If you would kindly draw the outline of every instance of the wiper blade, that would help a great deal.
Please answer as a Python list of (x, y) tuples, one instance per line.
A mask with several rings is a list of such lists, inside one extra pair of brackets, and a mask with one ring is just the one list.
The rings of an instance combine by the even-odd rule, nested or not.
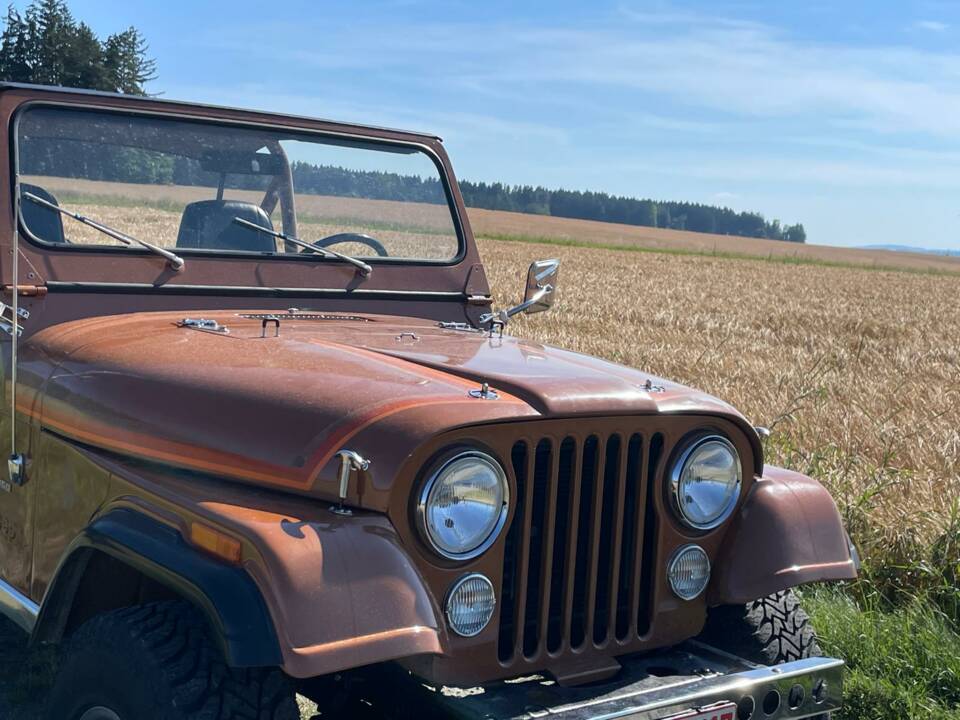
[(373, 270), (372, 266), (356, 258), (325, 248), (318, 247), (306, 241), (288, 234), (264, 227), (238, 217), (234, 217), (233, 221), (238, 224), (272, 236), (303, 248), (309, 251), (317, 253), (323, 257), (333, 258), (350, 264), (356, 267), (360, 275), (365, 278), (370, 276)]
[(48, 201), (29, 192), (23, 192), (22, 196), (30, 201), (56, 211), (94, 229), (127, 245), (139, 245), (167, 259), (172, 269), (178, 272), (184, 268), (185, 262), (182, 257), (166, 249), (145, 241), (128, 235), (78, 213), (67, 210), (54, 203)]

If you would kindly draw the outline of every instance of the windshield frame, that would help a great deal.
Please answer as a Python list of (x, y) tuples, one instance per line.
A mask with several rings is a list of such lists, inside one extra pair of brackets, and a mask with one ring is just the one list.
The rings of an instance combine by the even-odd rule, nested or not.
[[(462, 263), (467, 253), (467, 240), (462, 217), (451, 187), (451, 179), (439, 155), (427, 143), (393, 138), (388, 139), (356, 132), (320, 130), (305, 127), (299, 122), (294, 125), (199, 116), (182, 110), (168, 111), (111, 107), (90, 103), (60, 102), (52, 100), (29, 100), (20, 104), (15, 110), (10, 127), (11, 167), (16, 183), (11, 183), (10, 191), (12, 204), (17, 210), (16, 224), (21, 235), (31, 244), (37, 246), (47, 252), (68, 254), (109, 253), (121, 257), (136, 254), (152, 256), (152, 252), (142, 247), (51, 243), (37, 237), (30, 229), (23, 218), (20, 199), (15, 195), (19, 192), (20, 164), (19, 146), (21, 118), (34, 107), (57, 108), (70, 111), (175, 120), (226, 128), (259, 129), (303, 137), (306, 142), (327, 138), (370, 145), (409, 149), (425, 154), (433, 164), (443, 188), (446, 204), (457, 239), (457, 253), (453, 258), (440, 260), (378, 256), (364, 257), (363, 261), (372, 265), (452, 267)], [(225, 251), (190, 248), (175, 248), (178, 255), (200, 259), (236, 261), (293, 262), (316, 262), (316, 256), (311, 253), (268, 253), (238, 250)], [(283, 116), (295, 121), (304, 121), (298, 116)]]

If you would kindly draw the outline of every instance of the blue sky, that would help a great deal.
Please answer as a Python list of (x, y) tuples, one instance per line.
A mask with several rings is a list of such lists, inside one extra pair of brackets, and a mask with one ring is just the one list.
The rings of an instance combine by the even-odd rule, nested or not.
[(960, 2), (748, 2), (421, 2), (414, 0), (363, 2), (124, 2), (70, 0), (71, 10), (103, 36), (133, 23), (146, 34), (160, 74), (150, 90), (172, 97), (434, 131), (443, 136), (460, 178), (600, 190), (633, 196), (696, 201), (758, 211), (786, 222), (804, 222), (810, 242), (846, 245), (897, 243), (938, 248), (960, 248)]

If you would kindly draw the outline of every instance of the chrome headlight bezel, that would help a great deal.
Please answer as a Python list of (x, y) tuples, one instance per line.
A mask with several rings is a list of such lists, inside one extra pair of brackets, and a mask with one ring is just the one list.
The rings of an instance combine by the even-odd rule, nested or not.
[[(499, 538), (505, 525), (509, 513), (510, 499), (510, 482), (503, 465), (492, 454), (476, 448), (467, 448), (447, 452), (430, 472), (420, 491), (416, 512), (417, 528), (421, 538), (432, 551), (444, 559), (461, 562), (476, 558), (485, 553)], [(458, 553), (451, 552), (438, 544), (429, 529), (428, 516), (428, 506), (432, 492), (445, 471), (449, 470), (454, 463), (469, 458), (474, 458), (490, 467), (497, 475), (503, 490), (503, 500), (497, 518), (490, 531), (479, 543), (471, 549)]]
[[(732, 514), (740, 498), (743, 482), (742, 464), (739, 453), (733, 443), (725, 436), (714, 433), (704, 433), (691, 439), (674, 462), (670, 471), (669, 485), (672, 509), (682, 524), (691, 529), (701, 532), (713, 530), (723, 524)], [(683, 474), (693, 456), (705, 446), (717, 443), (730, 452), (735, 461), (736, 473), (735, 489), (725, 505), (715, 517), (708, 522), (701, 522), (689, 516), (682, 501), (681, 488)]]

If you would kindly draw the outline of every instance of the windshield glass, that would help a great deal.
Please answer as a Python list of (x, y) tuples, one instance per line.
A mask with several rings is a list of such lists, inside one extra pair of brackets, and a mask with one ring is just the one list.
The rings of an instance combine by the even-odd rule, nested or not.
[(278, 236), (283, 234), (344, 255), (376, 261), (396, 259), (447, 262), (458, 257), (459, 242), (445, 186), (434, 159), (417, 147), (326, 137), (269, 128), (248, 128), (158, 117), (44, 107), (28, 109), (18, 121), (18, 149), (22, 220), (33, 239), (64, 246), (107, 246), (129, 252), (129, 245), (58, 213), (50, 204), (78, 213), (128, 235), (187, 256), (194, 253), (255, 253), (288, 258), (300, 255), (315, 262), (321, 254)]

